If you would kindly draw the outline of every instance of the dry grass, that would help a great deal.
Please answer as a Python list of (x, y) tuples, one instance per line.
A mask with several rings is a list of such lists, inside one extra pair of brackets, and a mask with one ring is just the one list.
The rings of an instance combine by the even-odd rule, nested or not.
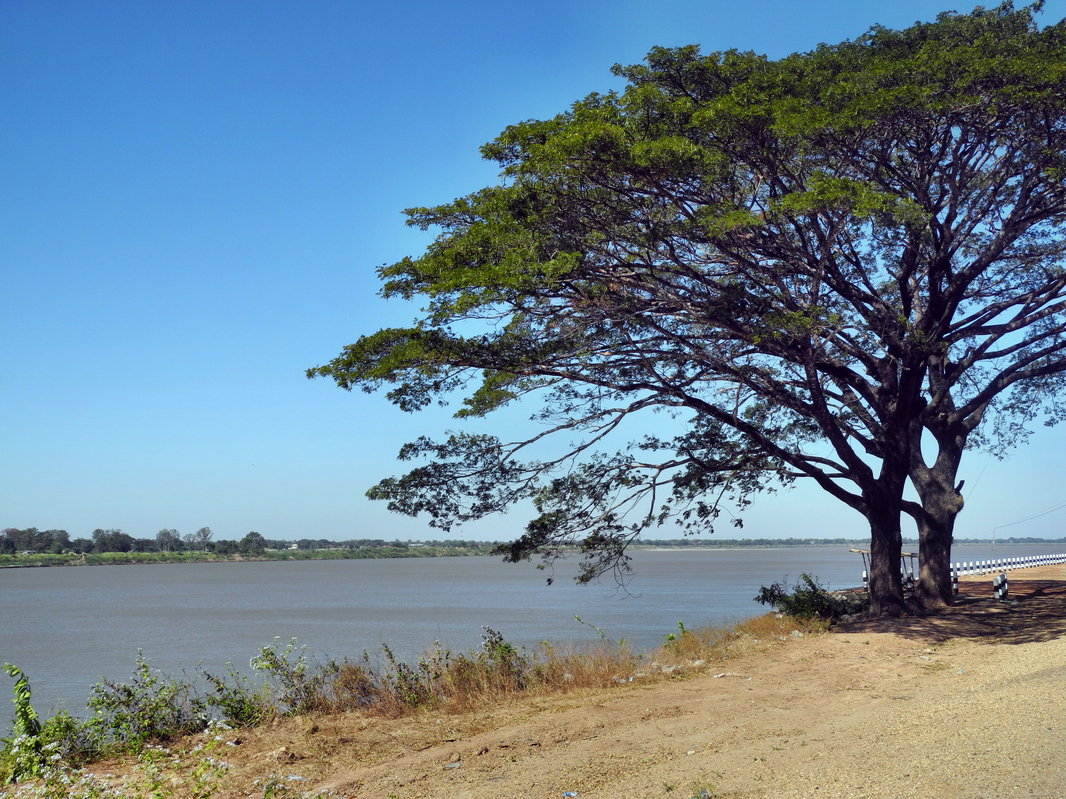
[(609, 688), (674, 678), (780, 645), (797, 630), (804, 635), (825, 630), (819, 623), (769, 614), (731, 625), (713, 626), (692, 630), (681, 627), (657, 649), (636, 653), (626, 645), (602, 641), (585, 647), (542, 645), (532, 652), (521, 651), (497, 637), (488, 636), (482, 648), (456, 655), (441, 647), (428, 651), (414, 665), (397, 660), (386, 648), (383, 662), (377, 666), (365, 657), (361, 663), (344, 662), (321, 686), (314, 708), (318, 713), (357, 712), (394, 718), (429, 709), (437, 713), (458, 714), (511, 698), (549, 696), (575, 691)]

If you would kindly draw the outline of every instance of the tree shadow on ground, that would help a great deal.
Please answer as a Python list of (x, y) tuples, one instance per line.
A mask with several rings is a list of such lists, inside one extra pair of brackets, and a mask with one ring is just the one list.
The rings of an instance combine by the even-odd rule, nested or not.
[(1059, 580), (1026, 580), (1010, 581), (1010, 593), (1006, 601), (997, 601), (992, 596), (990, 575), (987, 581), (972, 581), (960, 583), (960, 590), (955, 606), (923, 615), (905, 616), (901, 618), (860, 619), (838, 627), (836, 631), (849, 633), (864, 632), (889, 632), (920, 641), (935, 643), (953, 639), (985, 640), (999, 644), (1021, 644), (1051, 641), (1066, 635), (1066, 582)]

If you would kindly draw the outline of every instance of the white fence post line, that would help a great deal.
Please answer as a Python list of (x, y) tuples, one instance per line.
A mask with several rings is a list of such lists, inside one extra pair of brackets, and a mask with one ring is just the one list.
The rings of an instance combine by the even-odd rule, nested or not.
[[(985, 560), (949, 562), (955, 592), (957, 593), (957, 584), (959, 577), (985, 575), (989, 573), (1005, 573), (1012, 569), (1022, 569), (1061, 564), (1066, 562), (1066, 552), (1059, 553), (1009, 557)], [(868, 576), (865, 570), (863, 576), (863, 584), (868, 588)], [(905, 582), (909, 573), (906, 568), (901, 568)]]

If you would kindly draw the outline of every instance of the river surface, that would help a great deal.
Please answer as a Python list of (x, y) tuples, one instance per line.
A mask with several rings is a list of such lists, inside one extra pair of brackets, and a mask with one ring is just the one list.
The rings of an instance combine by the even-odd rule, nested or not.
[[(542, 641), (583, 643), (597, 639), (596, 625), (614, 642), (623, 637), (639, 650), (654, 647), (682, 621), (689, 627), (743, 620), (767, 610), (752, 600), (760, 586), (785, 579), (791, 584), (805, 571), (831, 590), (861, 584), (862, 560), (845, 546), (779, 548), (642, 550), (634, 553), (635, 574), (622, 590), (609, 578), (587, 587), (573, 584), (574, 564), (557, 567), (552, 586), (545, 585), (548, 574), (530, 564), (510, 565), (491, 557), (61, 567), (0, 570), (0, 661), (18, 665), (30, 677), (35, 708), (43, 715), (63, 706), (75, 715), (83, 713), (90, 686), (104, 677), (127, 682), (139, 649), (153, 666), (173, 675), (199, 666), (221, 673), (227, 661), (247, 673), (249, 659), (272, 640), (296, 638), (313, 658), (359, 658), (365, 649), (375, 656), (384, 642), (402, 659), (415, 659), (437, 640), (455, 651), (476, 647), (486, 626), (501, 632), (507, 641), (530, 649)], [(1062, 552), (1063, 544), (1037, 545), (957, 546), (952, 561)], [(0, 712), (5, 734), (11, 706), (3, 701)], [(6, 694), (7, 684), (0, 678), (0, 696)]]

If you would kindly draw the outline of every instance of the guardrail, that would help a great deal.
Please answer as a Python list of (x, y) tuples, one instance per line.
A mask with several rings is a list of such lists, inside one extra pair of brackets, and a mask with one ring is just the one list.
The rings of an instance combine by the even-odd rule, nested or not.
[[(950, 564), (952, 579), (957, 594), (957, 581), (960, 576), (985, 575), (995, 572), (1000, 573), (1016, 569), (1033, 568), (1066, 562), (1066, 553), (1061, 554), (1024, 556), (997, 559), (954, 563)], [(902, 553), (901, 570), (904, 587), (909, 590), (915, 585), (917, 576), (915, 572), (914, 559), (918, 556), (913, 553)], [(869, 578), (868, 571), (864, 569), (862, 573), (862, 584), (864, 589), (869, 590)], [(852, 552), (862, 553), (865, 566), (868, 551), (853, 549)], [(909, 557), (910, 561), (909, 567), (907, 561)]]
[(1038, 555), (953, 563), (951, 566), (953, 577), (962, 576), (985, 575), (994, 572), (1002, 572), (1014, 569), (1032, 568), (1066, 562), (1066, 554), (1054, 554), (1052, 555)]

